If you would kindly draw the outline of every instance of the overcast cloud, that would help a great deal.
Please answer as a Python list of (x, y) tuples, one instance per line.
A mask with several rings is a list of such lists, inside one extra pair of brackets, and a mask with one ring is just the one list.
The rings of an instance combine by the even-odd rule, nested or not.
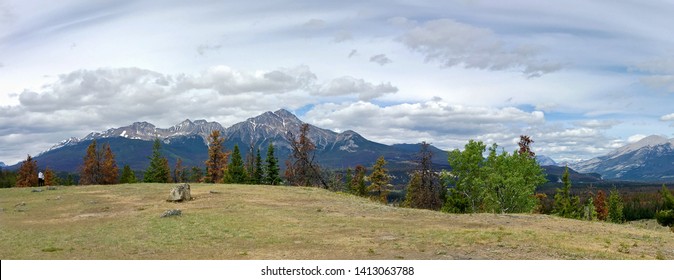
[(666, 2), (605, 2), (574, 0), (561, 2), (517, 1), (427, 1), (408, 3), (401, 1), (360, 1), (332, 2), (300, 1), (249, 2), (231, 1), (26, 1), (0, 1), (0, 161), (12, 164), (45, 150), (64, 139), (144, 120), (165, 128), (186, 119), (205, 119), (230, 125), (264, 112), (284, 108), (296, 112), (301, 119), (327, 129), (356, 131), (371, 140), (389, 144), (428, 141), (443, 149), (461, 148), (471, 138), (513, 149), (520, 133), (533, 136), (535, 151), (561, 162), (591, 158), (655, 133), (673, 137), (674, 116), (670, 104), (674, 104), (674, 40), (670, 30), (674, 23), (674, 5)]

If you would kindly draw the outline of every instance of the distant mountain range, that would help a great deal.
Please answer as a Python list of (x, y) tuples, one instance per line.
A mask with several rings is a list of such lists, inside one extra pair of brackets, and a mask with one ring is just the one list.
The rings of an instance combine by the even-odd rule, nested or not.
[[(119, 166), (127, 164), (134, 170), (144, 170), (149, 163), (148, 158), (152, 150), (152, 140), (159, 138), (163, 143), (162, 152), (168, 159), (171, 167), (179, 157), (183, 162), (183, 166), (202, 166), (207, 157), (208, 137), (213, 130), (219, 130), (225, 139), (224, 145), (226, 149), (231, 150), (238, 144), (244, 158), (252, 151), (259, 149), (264, 158), (269, 143), (273, 143), (277, 157), (283, 167), (285, 160), (290, 156), (290, 146), (287, 136), (289, 132), (299, 136), (299, 130), (303, 122), (287, 110), (279, 110), (275, 112), (268, 112), (225, 128), (218, 123), (201, 120), (193, 121), (187, 120), (168, 128), (158, 128), (149, 122), (137, 122), (127, 126), (109, 129), (105, 131), (92, 133), (82, 138), (69, 138), (34, 157), (42, 168), (47, 167), (59, 171), (76, 172), (80, 166), (87, 147), (95, 138), (98, 143), (109, 143)], [(408, 170), (413, 166), (420, 144), (406, 144), (386, 145), (370, 141), (353, 131), (335, 132), (310, 125), (309, 138), (316, 144), (316, 160), (327, 169), (344, 169), (361, 164), (369, 168), (379, 156), (383, 155), (389, 163), (388, 169)], [(433, 161), (437, 168), (448, 168), (446, 152), (432, 146), (434, 156)]]
[(674, 138), (668, 139), (662, 136), (653, 135), (644, 138), (634, 143), (624, 146), (613, 151), (606, 155), (573, 164), (572, 167), (579, 172), (589, 172), (601, 174), (603, 179), (612, 180), (639, 181), (653, 181), (670, 182), (674, 181)]
[[(63, 141), (34, 157), (41, 169), (47, 167), (57, 171), (78, 172), (88, 145), (95, 139), (100, 143), (109, 143), (120, 167), (127, 164), (134, 170), (144, 170), (149, 163), (148, 158), (152, 150), (152, 140), (159, 138), (163, 143), (162, 152), (168, 159), (171, 167), (179, 157), (185, 167), (198, 166), (202, 168), (207, 157), (208, 136), (215, 130), (219, 130), (225, 139), (224, 146), (229, 150), (238, 145), (244, 158), (252, 151), (259, 149), (264, 158), (269, 144), (273, 143), (282, 168), (290, 153), (290, 145), (287, 139), (288, 132), (298, 135), (300, 126), (305, 123), (288, 111), (283, 109), (273, 112), (267, 112), (226, 128), (218, 123), (201, 120), (192, 121), (188, 119), (168, 128), (158, 128), (149, 122), (136, 122), (127, 126), (91, 133), (82, 138), (73, 137)], [(674, 140), (659, 136), (649, 136), (635, 143), (623, 147), (603, 156), (569, 165), (572, 180), (578, 182), (592, 182), (605, 180), (652, 181), (674, 181)], [(378, 157), (383, 155), (388, 162), (389, 169), (400, 174), (406, 173), (414, 167), (420, 144), (405, 144), (385, 145), (368, 140), (350, 129), (340, 133), (310, 125), (309, 137), (316, 145), (316, 160), (326, 169), (341, 170), (358, 165), (371, 166)], [(557, 182), (565, 169), (548, 157), (539, 154), (536, 159), (545, 170), (549, 181)], [(433, 163), (437, 169), (451, 169), (447, 162), (447, 152), (430, 146), (434, 154)], [(8, 168), (17, 169), (18, 164)]]

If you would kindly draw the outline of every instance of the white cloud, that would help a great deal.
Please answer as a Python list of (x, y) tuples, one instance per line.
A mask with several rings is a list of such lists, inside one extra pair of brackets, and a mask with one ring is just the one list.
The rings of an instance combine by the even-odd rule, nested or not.
[(399, 89), (389, 83), (381, 83), (377, 85), (367, 82), (362, 79), (358, 79), (346, 76), (331, 80), (318, 88), (313, 94), (320, 96), (334, 96), (357, 95), (359, 100), (366, 101), (382, 96), (386, 94), (396, 93)]
[(382, 66), (386, 64), (392, 63), (392, 60), (388, 58), (385, 54), (379, 54), (371, 57), (370, 57), (369, 61), (375, 63), (376, 63)]
[(671, 122), (673, 123), (669, 126), (674, 126), (674, 113), (669, 113), (671, 114), (664, 115), (660, 117), (660, 120), (666, 122)]
[(547, 61), (546, 59), (539, 58), (540, 48), (533, 45), (510, 46), (503, 41), (490, 29), (478, 27), (448, 19), (438, 19), (429, 21), (406, 31), (399, 39), (406, 47), (425, 55), (427, 62), (438, 62), (445, 67), (461, 66), (462, 67), (496, 71), (505, 70), (513, 70), (521, 72), (528, 77), (537, 77), (561, 69), (561, 64)]
[[(515, 137), (521, 132), (516, 128), (522, 124), (529, 125), (540, 124), (544, 122), (544, 116), (542, 112), (527, 112), (511, 107), (504, 108), (470, 107), (446, 104), (441, 102), (432, 101), (421, 103), (408, 103), (382, 107), (368, 102), (346, 103), (337, 104), (333, 103), (322, 104), (316, 106), (306, 114), (306, 121), (328, 128), (338, 130), (352, 129), (359, 132), (369, 139), (389, 144), (425, 141), (432, 142), (443, 148), (456, 148), (458, 143), (461, 147), (469, 139), (489, 134), (501, 133)], [(507, 143), (512, 139), (508, 138)]]
[(594, 120), (581, 121), (575, 122), (575, 125), (583, 127), (591, 128), (596, 129), (609, 129), (613, 127), (622, 123), (621, 121), (615, 120), (600, 120), (592, 119)]

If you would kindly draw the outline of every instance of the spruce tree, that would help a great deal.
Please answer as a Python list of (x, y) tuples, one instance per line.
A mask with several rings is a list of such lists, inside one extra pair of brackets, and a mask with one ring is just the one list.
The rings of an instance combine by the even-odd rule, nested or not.
[(85, 157), (83, 159), (83, 164), (81, 168), (80, 179), (79, 184), (84, 185), (101, 184), (102, 179), (101, 168), (101, 154), (97, 148), (97, 143), (95, 139), (90, 143), (87, 149)]
[(624, 219), (623, 208), (624, 208), (622, 198), (615, 187), (610, 191), (608, 201), (608, 214), (607, 221), (614, 223), (623, 223)]
[(132, 184), (137, 182), (137, 179), (133, 171), (130, 167), (129, 165), (124, 165), (120, 181), (121, 184)]
[(220, 131), (214, 129), (209, 136), (209, 141), (208, 158), (205, 163), (206, 167), (206, 173), (204, 181), (208, 183), (219, 183), (223, 181), (224, 174), (226, 169), (227, 169), (228, 153), (225, 152), (223, 146), (224, 139), (220, 138)]
[(45, 186), (54, 186), (59, 184), (59, 179), (55, 172), (51, 169), (48, 166), (44, 171)]
[(26, 160), (22, 162), (17, 174), (16, 181), (16, 187), (33, 187), (38, 185), (38, 176), (37, 163), (29, 154)]
[(274, 147), (271, 142), (268, 147), (267, 153), (265, 161), (266, 162), (265, 171), (264, 183), (271, 185), (279, 185), (281, 182), (280, 174), (280, 170), (278, 164), (278, 160), (274, 154)]
[(100, 163), (101, 169), (101, 180), (100, 184), (115, 184), (118, 182), (119, 170), (116, 163), (114, 154), (112, 153), (110, 145), (106, 144), (103, 149), (103, 155), (101, 159), (103, 161)]
[(241, 156), (240, 151), (238, 145), (235, 145), (232, 154), (231, 158), (231, 162), (228, 166), (227, 170), (228, 174), (226, 182), (231, 183), (239, 184), (246, 183), (248, 178), (245, 168), (243, 160)]
[(189, 177), (189, 181), (192, 182), (202, 182), (204, 178), (203, 170), (200, 167), (194, 166), (191, 169), (191, 173)]
[(361, 165), (357, 165), (355, 169), (355, 174), (353, 178), (351, 180), (351, 184), (349, 188), (352, 194), (359, 196), (365, 197), (367, 194), (367, 188), (365, 182), (365, 175), (367, 171), (365, 167)]
[(607, 206), (606, 195), (604, 191), (603, 190), (599, 190), (596, 195), (596, 199), (593, 200), (594, 206), (597, 213), (597, 219), (603, 221), (607, 220), (608, 214), (608, 210)]
[(257, 149), (257, 152), (254, 160), (254, 164), (253, 172), (251, 178), (251, 182), (254, 184), (261, 184), (263, 181), (264, 174), (263, 169), (261, 156), (260, 151), (260, 149)]
[(558, 215), (562, 217), (575, 219), (580, 218), (579, 203), (580, 205), (579, 197), (571, 194), (571, 180), (570, 182), (568, 167), (564, 171), (562, 178), (563, 186), (561, 189), (557, 188), (554, 198), (553, 212)]
[(380, 156), (377, 160), (373, 166), (373, 170), (370, 176), (370, 183), (369, 190), (377, 193), (379, 201), (383, 203), (387, 203), (387, 197), (389, 192), (388, 185), (390, 179), (388, 174), (388, 170), (385, 168), (386, 162), (383, 156)]
[(161, 142), (158, 138), (154, 140), (152, 154), (149, 158), (151, 162), (145, 172), (143, 181), (147, 183), (168, 183), (170, 176), (170, 170), (168, 166), (168, 162), (166, 158), (162, 157), (161, 152)]

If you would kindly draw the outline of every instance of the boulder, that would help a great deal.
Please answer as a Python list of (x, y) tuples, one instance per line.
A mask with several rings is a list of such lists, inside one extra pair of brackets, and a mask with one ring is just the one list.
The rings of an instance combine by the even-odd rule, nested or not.
[(188, 201), (192, 199), (191, 195), (190, 186), (189, 184), (185, 183), (182, 184), (174, 187), (173, 187), (170, 192), (169, 197), (166, 201), (173, 202), (177, 202)]

